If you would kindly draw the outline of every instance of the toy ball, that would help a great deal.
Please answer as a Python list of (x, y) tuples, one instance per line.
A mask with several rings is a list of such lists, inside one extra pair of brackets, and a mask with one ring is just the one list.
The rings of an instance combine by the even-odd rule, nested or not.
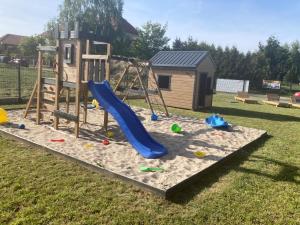
[(105, 145), (109, 145), (110, 143), (108, 139), (105, 139), (101, 142)]
[(19, 124), (18, 127), (18, 129), (25, 129), (25, 125), (23, 124)]
[(107, 137), (109, 138), (113, 138), (114, 137), (114, 133), (112, 131), (108, 131), (106, 134)]
[(151, 120), (153, 121), (157, 121), (158, 120), (158, 116), (157, 115), (153, 113), (151, 116)]
[(182, 129), (178, 124), (174, 123), (173, 125), (172, 123), (171, 130), (171, 131), (175, 133), (179, 133), (183, 130)]
[(4, 109), (0, 108), (0, 124), (3, 124), (8, 123), (8, 117), (7, 113)]

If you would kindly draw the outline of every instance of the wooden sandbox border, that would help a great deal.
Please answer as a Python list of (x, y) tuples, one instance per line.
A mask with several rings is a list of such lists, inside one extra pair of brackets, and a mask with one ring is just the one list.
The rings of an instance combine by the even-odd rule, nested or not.
[(3, 130), (0, 130), (0, 135), (8, 139), (13, 140), (19, 141), (33, 147), (39, 148), (44, 150), (49, 153), (71, 161), (76, 163), (90, 170), (95, 171), (112, 178), (117, 178), (138, 187), (144, 191), (149, 191), (165, 199), (171, 199), (173, 195), (183, 190), (190, 185), (194, 183), (202, 176), (208, 173), (221, 165), (226, 161), (230, 160), (233, 156), (239, 153), (240, 151), (253, 144), (263, 137), (267, 136), (267, 132), (265, 131), (253, 141), (248, 143), (235, 151), (206, 168), (193, 175), (188, 178), (165, 190), (153, 187), (153, 186), (140, 182), (123, 175), (116, 173), (112, 171), (83, 161), (68, 155), (59, 152), (49, 147), (44, 146), (36, 143), (25, 138), (13, 134)]

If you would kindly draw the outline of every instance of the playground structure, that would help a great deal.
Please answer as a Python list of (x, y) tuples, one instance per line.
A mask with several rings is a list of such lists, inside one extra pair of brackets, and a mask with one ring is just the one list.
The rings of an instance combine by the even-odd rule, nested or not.
[[(101, 82), (105, 80), (109, 82), (111, 78), (111, 60), (124, 61), (127, 65), (115, 87), (115, 92), (120, 88), (123, 80), (130, 68), (134, 68), (137, 74), (133, 79), (127, 91), (123, 97), (123, 102), (127, 99), (129, 94), (129, 90), (138, 82), (142, 89), (150, 110), (154, 115), (153, 103), (151, 102), (147, 88), (143, 81), (142, 76), (148, 76), (147, 70), (149, 70), (148, 62), (143, 62), (138, 59), (112, 55), (112, 47), (110, 43), (100, 41), (96, 36), (91, 33), (81, 31), (78, 21), (74, 26), (75, 29), (70, 31), (66, 22), (62, 31), (61, 27), (57, 26), (56, 31), (56, 46), (38, 46), (38, 77), (26, 108), (24, 118), (26, 118), (32, 107), (36, 96), (36, 123), (41, 124), (44, 111), (50, 111), (54, 117), (53, 127), (57, 130), (59, 127), (60, 119), (66, 119), (67, 121), (75, 123), (75, 136), (79, 138), (80, 122), (81, 100), (83, 100), (82, 109), (83, 107), (83, 123), (87, 123), (88, 103), (88, 81)], [(55, 73), (55, 78), (47, 78), (43, 77), (43, 56), (45, 52), (52, 52), (56, 54)], [(70, 95), (71, 90), (75, 91), (75, 112), (70, 114), (70, 104), (71, 100)], [(108, 129), (108, 113), (105, 108), (103, 119), (103, 127), (106, 132)], [(165, 113), (168, 117), (168, 112), (161, 94), (160, 90), (156, 84), (156, 90), (160, 100), (164, 108)], [(60, 105), (64, 91), (66, 97), (65, 102), (67, 108), (63, 111)]]

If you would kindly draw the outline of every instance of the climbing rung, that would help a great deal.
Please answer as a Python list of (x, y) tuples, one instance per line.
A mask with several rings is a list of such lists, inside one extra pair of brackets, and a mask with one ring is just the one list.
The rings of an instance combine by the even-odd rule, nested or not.
[(54, 110), (54, 112), (53, 112), (55, 117), (63, 118), (64, 119), (75, 122), (79, 122), (79, 117), (76, 116), (68, 113), (63, 112), (58, 110)]
[(55, 86), (54, 85), (44, 84), (43, 83), (42, 89), (43, 91), (54, 92), (55, 92)]
[(46, 100), (53, 102), (55, 101), (55, 95), (48, 93), (43, 93), (43, 99)]

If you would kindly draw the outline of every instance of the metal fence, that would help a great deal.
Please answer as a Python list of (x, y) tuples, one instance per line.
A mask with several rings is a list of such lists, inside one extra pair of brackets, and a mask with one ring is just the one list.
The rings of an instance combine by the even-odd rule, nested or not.
[[(34, 87), (35, 82), (37, 78), (37, 69), (33, 67), (23, 67), (17, 64), (0, 64), (0, 101), (3, 102), (17, 101), (21, 102), (23, 100), (28, 99)], [(51, 68), (47, 70), (43, 71), (43, 76), (48, 77), (53, 77), (54, 74)]]

